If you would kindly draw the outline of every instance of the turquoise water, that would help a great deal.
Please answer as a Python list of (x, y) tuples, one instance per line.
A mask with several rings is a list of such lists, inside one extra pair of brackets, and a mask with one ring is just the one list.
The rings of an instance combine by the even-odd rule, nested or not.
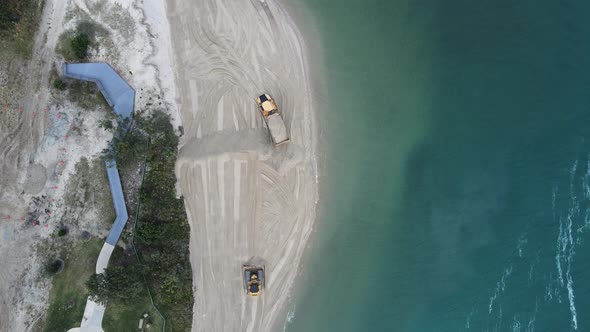
[(321, 34), (327, 85), (321, 93), (319, 108), (327, 150), (319, 222), (296, 301), (286, 328), (288, 332), (343, 331), (590, 331), (590, 45), (590, 1), (497, 1), (438, 0), (390, 1), (307, 0)]

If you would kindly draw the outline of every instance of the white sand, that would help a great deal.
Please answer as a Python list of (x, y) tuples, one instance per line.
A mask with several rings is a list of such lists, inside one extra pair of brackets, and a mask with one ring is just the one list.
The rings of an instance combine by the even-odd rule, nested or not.
[[(184, 196), (191, 227), (191, 262), (193, 271), (195, 297), (193, 331), (268, 331), (283, 326), (285, 310), (300, 261), (314, 222), (317, 188), (314, 155), (316, 133), (304, 43), (292, 20), (277, 2), (205, 0), (193, 2), (168, 0), (168, 13), (175, 55), (175, 67), (179, 108), (185, 135), (177, 166), (181, 192)], [(256, 96), (266, 92), (275, 99), (285, 120), (291, 139), (286, 145), (274, 147), (255, 103)], [(266, 265), (266, 290), (260, 298), (247, 297), (244, 292), (240, 267), (247, 262)]]

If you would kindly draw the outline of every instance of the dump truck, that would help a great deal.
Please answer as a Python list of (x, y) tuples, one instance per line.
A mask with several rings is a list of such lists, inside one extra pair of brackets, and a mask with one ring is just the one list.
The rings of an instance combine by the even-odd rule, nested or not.
[(257, 103), (262, 114), (268, 127), (273, 141), (275, 145), (279, 145), (285, 143), (289, 141), (289, 136), (288, 138), (286, 127), (282, 118), (279, 113), (278, 108), (274, 100), (267, 94), (262, 94), (257, 99)]
[(264, 274), (264, 266), (243, 265), (243, 270), (244, 286), (247, 295), (257, 297), (255, 296), (259, 296), (264, 288), (264, 281), (265, 283)]

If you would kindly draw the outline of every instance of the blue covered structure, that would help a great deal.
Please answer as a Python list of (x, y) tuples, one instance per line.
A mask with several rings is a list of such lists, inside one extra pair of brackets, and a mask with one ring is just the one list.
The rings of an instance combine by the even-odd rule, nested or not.
[(63, 68), (64, 76), (71, 78), (82, 80), (95, 82), (109, 104), (118, 115), (122, 115), (125, 118), (129, 118), (133, 112), (135, 93), (134, 89), (109, 65), (105, 63), (75, 63), (73, 64), (64, 64)]
[(121, 183), (115, 160), (111, 162), (107, 161), (107, 173), (114, 206), (116, 213), (116, 218), (107, 238), (105, 242), (115, 246), (117, 243), (128, 219), (128, 214), (125, 203)]
[[(64, 64), (63, 71), (65, 77), (88, 81), (95, 82), (103, 95), (116, 114), (121, 115), (124, 119), (129, 118), (133, 112), (134, 104), (135, 92), (127, 82), (109, 65), (105, 63), (76, 63), (74, 64)], [(115, 247), (128, 219), (128, 214), (125, 203), (119, 175), (115, 161), (107, 161), (106, 164), (108, 178), (114, 206), (116, 213), (116, 219), (105, 242)]]

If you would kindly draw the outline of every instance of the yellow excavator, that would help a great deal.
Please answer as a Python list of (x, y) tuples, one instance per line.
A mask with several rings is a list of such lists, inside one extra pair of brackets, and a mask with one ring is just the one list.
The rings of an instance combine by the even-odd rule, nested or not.
[(264, 266), (243, 265), (244, 283), (246, 294), (254, 297), (259, 296), (262, 292), (264, 288)]

